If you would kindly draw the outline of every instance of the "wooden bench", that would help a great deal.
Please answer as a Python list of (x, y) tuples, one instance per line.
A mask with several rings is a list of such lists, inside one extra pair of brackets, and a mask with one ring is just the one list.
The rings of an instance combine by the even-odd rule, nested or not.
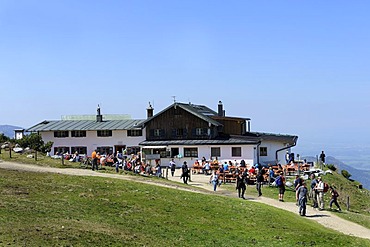
[(193, 165), (192, 169), (191, 169), (193, 174), (198, 174), (203, 173), (203, 167), (200, 165)]
[(236, 181), (236, 177), (237, 175), (233, 173), (225, 172), (220, 174), (219, 175), (219, 180), (222, 181), (223, 181), (223, 183), (231, 182), (235, 182)]

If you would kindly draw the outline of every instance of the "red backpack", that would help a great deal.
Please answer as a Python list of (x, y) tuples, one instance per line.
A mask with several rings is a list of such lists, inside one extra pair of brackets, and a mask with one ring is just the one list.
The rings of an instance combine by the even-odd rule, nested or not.
[(323, 191), (324, 193), (328, 191), (329, 189), (329, 185), (326, 183), (324, 183), (324, 187)]

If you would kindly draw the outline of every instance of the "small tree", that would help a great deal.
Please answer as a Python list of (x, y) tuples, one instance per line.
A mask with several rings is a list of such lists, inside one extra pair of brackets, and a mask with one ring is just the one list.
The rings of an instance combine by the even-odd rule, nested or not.
[(329, 164), (327, 165), (326, 165), (328, 169), (333, 170), (331, 171), (336, 171), (337, 168), (336, 168), (334, 164)]
[(53, 142), (52, 141), (48, 141), (48, 142), (44, 144), (41, 148), (41, 152), (45, 153), (50, 152), (53, 145)]
[(346, 170), (342, 170), (341, 173), (346, 179), (349, 179), (351, 176), (351, 174)]
[(32, 133), (29, 135), (24, 136), (22, 139), (17, 140), (17, 143), (23, 148), (29, 147), (30, 148), (37, 151), (42, 151), (41, 148), (44, 144), (44, 142), (39, 134), (35, 133)]
[(6, 142), (10, 141), (10, 138), (4, 135), (4, 133), (0, 133), (0, 143)]

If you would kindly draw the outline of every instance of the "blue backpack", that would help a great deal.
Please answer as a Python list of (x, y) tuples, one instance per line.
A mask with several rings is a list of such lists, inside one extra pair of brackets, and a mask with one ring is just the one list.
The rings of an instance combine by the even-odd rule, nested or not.
[(277, 177), (275, 182), (277, 186), (282, 186), (283, 184), (283, 182), (281, 176), (279, 176)]

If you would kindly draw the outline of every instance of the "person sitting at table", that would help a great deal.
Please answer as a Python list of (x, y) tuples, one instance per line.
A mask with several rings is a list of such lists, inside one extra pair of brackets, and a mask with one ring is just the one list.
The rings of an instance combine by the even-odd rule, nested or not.
[[(218, 158), (216, 156), (213, 160), (214, 163), (218, 163)], [(210, 157), (210, 160), (212, 160), (212, 157)]]
[(160, 178), (162, 177), (162, 169), (160, 165), (160, 162), (158, 162), (155, 168), (156, 170), (156, 176)]
[(206, 158), (203, 156), (201, 161), (203, 165), (206, 163)]
[(74, 162), (78, 162), (78, 156), (79, 158), (77, 150), (72, 156), (70, 160), (68, 161)]
[(205, 164), (203, 168), (203, 173), (206, 175), (208, 175), (211, 168), (210, 169), (210, 165), (209, 162), (205, 162)]
[(248, 174), (255, 175), (255, 173), (256, 171), (254, 166), (252, 166), (251, 169), (250, 168), (248, 172), (250, 173)]
[(241, 171), (239, 167), (237, 166), (234, 171), (234, 172), (232, 173), (237, 175), (241, 173)]
[(228, 164), (229, 168), (233, 167), (234, 166), (232, 162), (233, 161), (229, 161)]
[(242, 159), (240, 163), (240, 167), (246, 167), (246, 163), (244, 159)]
[(241, 165), (236, 161), (238, 160), (234, 160), (234, 166), (239, 167)]
[(227, 162), (225, 161), (223, 166), (223, 170), (226, 171), (230, 170), (229, 169), (229, 166)]
[(106, 157), (105, 156), (101, 156), (100, 159), (100, 164), (103, 166), (105, 166), (106, 162)]
[(278, 171), (283, 171), (283, 168), (281, 164), (279, 162), (278, 167)]
[(224, 173), (224, 167), (221, 165), (218, 170), (219, 175), (220, 174)]

